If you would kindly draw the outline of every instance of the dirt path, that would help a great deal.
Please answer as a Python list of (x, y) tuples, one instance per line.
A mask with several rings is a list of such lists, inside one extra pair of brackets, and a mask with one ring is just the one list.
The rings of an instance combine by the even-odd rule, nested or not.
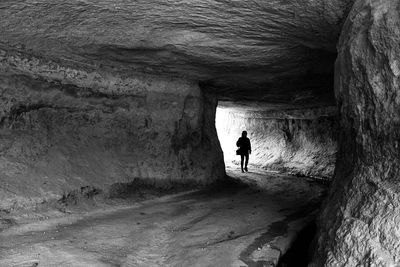
[(267, 264), (276, 262), (282, 252), (286, 251), (298, 231), (314, 216), (312, 212), (320, 201), (319, 197), (323, 190), (321, 186), (301, 178), (258, 172), (243, 174), (228, 170), (231, 176), (240, 177), (254, 186), (208, 191), (197, 191), (150, 200), (127, 208), (89, 214), (75, 221), (41, 222), (39, 229), (37, 223), (32, 227), (26, 226), (17, 226), (0, 233), (0, 266), (75, 266), (201, 266), (258, 266), (262, 263)]

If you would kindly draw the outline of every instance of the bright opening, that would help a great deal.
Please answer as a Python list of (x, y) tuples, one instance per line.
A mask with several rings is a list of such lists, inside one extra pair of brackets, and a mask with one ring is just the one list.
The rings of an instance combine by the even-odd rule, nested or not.
[(336, 158), (337, 147), (335, 134), (336, 130), (336, 124), (334, 116), (319, 116), (323, 113), (319, 110), (310, 111), (311, 116), (299, 115), (297, 110), (282, 110), (267, 111), (253, 110), (249, 107), (236, 107), (222, 103), (217, 107), (216, 116), (216, 129), (224, 155), (224, 159), (227, 169), (240, 171), (240, 156), (236, 154), (236, 143), (242, 132), (246, 131), (251, 142), (252, 152), (249, 157), (249, 169), (259, 168), (284, 173), (305, 176), (325, 178), (331, 178), (333, 174)]

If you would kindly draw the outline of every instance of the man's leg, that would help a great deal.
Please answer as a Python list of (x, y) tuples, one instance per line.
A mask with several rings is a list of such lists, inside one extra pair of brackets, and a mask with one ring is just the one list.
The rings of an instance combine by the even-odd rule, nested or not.
[(242, 172), (244, 172), (243, 165), (244, 159), (244, 155), (243, 154), (239, 155), (241, 156), (241, 168)]
[(247, 169), (249, 158), (249, 154), (246, 154), (245, 157), (246, 158), (245, 165), (245, 170), (247, 173), (248, 169)]

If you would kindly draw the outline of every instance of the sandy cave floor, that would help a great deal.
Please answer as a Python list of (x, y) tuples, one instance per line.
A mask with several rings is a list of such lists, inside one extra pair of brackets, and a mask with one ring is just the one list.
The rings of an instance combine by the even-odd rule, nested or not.
[(106, 211), (96, 210), (81, 216), (74, 215), (11, 227), (0, 233), (0, 267), (17, 266), (25, 267), (38, 266), (171, 266), (274, 266), (279, 258), (288, 248), (300, 230), (312, 220), (324, 194), (326, 187), (309, 179), (270, 173), (258, 170), (243, 174), (235, 168), (229, 167), (227, 171), (229, 176), (240, 179), (251, 186), (233, 186), (211, 190), (196, 190), (162, 197)]

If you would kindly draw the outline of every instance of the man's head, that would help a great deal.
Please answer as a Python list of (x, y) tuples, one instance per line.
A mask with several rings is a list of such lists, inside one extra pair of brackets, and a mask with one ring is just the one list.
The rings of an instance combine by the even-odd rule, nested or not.
[(243, 131), (242, 133), (242, 137), (247, 137), (247, 131)]

